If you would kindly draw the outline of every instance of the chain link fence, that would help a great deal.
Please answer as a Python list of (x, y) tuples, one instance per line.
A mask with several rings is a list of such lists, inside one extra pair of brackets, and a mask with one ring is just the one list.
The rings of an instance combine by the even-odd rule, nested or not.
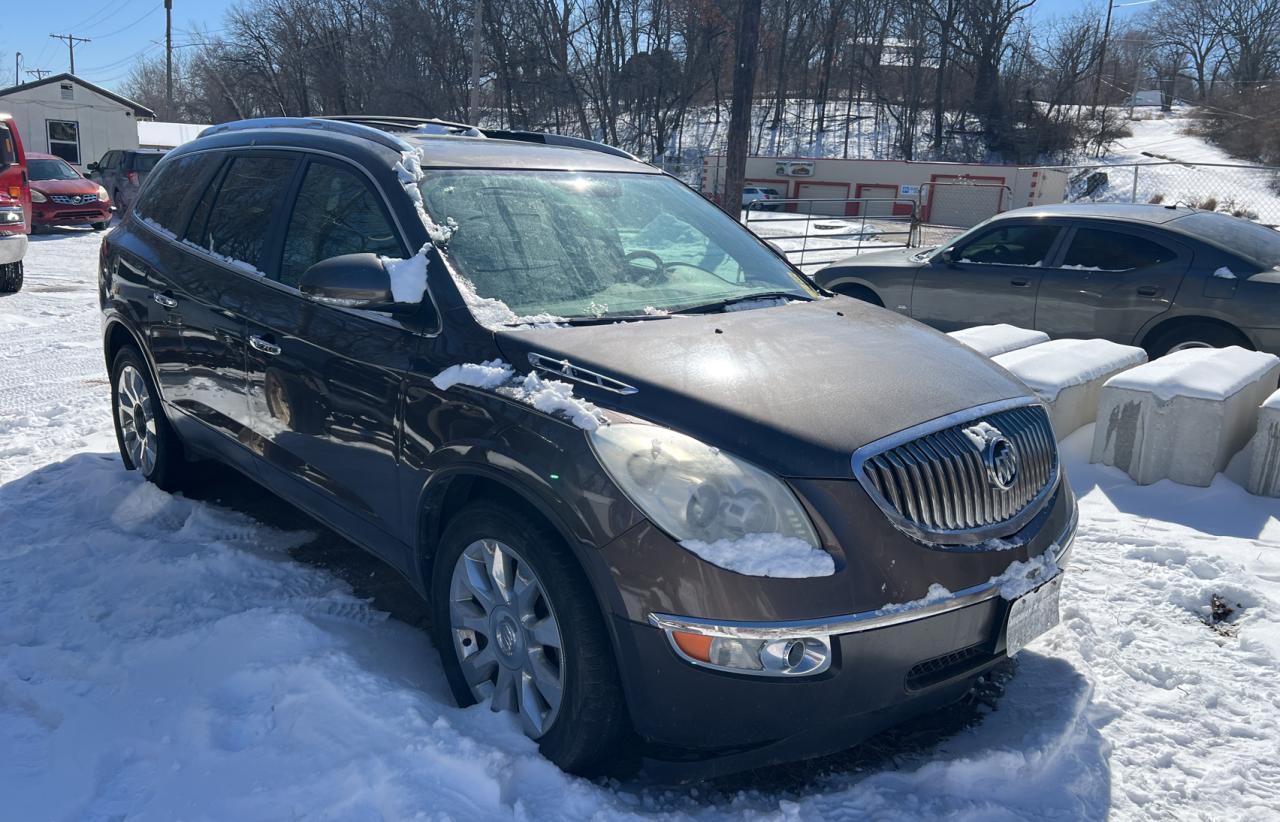
[(747, 228), (782, 252), (795, 265), (810, 274), (832, 262), (869, 251), (909, 247), (917, 244), (916, 200), (908, 198), (848, 198), (844, 199), (794, 198), (751, 202), (743, 208), (742, 221)]
[(1186, 206), (1225, 213), (1274, 227), (1280, 225), (1280, 168), (1259, 165), (1155, 161), (1131, 164), (1062, 166), (1051, 167), (1068, 173), (1067, 202), (1088, 202), (1143, 203)]

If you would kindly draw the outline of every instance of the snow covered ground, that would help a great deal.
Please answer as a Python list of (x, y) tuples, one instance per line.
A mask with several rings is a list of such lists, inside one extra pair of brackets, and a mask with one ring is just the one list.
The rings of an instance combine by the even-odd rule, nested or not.
[[(1081, 529), (1063, 591), (1063, 625), (1018, 655), (1013, 677), (988, 687), (974, 705), (813, 766), (782, 768), (722, 784), (677, 790), (567, 778), (547, 763), (507, 716), (453, 707), (427, 635), (356, 596), (347, 581), (372, 573), (338, 548), (332, 570), (297, 561), (313, 544), (334, 539), (263, 499), (251, 515), (237, 508), (165, 494), (123, 471), (112, 440), (94, 284), (98, 237), (86, 233), (33, 237), (24, 291), (0, 300), (0, 798), (8, 819), (616, 819), (1101, 819), (1280, 819), (1280, 500), (1253, 498), (1220, 475), (1212, 487), (1136, 486), (1117, 470), (1087, 465), (1091, 426), (1070, 437), (1063, 458), (1081, 501)], [(1215, 597), (1235, 614), (1214, 628), (1206, 624)], [(220, 479), (228, 499), (242, 480)]]

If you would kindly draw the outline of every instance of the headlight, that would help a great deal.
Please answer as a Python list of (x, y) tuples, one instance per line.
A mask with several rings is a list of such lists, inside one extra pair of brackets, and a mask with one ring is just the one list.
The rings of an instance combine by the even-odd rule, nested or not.
[(600, 427), (591, 433), (591, 441), (603, 466), (628, 497), (658, 526), (679, 541), (715, 542), (722, 539), (735, 540), (750, 534), (778, 534), (799, 539), (820, 551), (820, 544), (807, 515), (791, 491), (778, 478), (750, 464), (689, 437), (658, 426), (634, 424), (614, 424)]
[(31, 192), (32, 201), (35, 203), (47, 203), (47, 197), (39, 191), (32, 189)]
[(23, 210), (19, 207), (0, 207), (0, 225), (7, 225), (23, 223), (24, 219)]
[(97, 190), (97, 194), (99, 201), (105, 202), (109, 200), (109, 197), (105, 187), (100, 185)]

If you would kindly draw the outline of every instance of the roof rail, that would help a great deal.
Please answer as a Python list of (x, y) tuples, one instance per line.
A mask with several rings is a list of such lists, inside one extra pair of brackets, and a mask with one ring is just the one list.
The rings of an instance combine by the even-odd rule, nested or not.
[(205, 129), (199, 134), (199, 138), (237, 131), (277, 128), (314, 129), (367, 139), (399, 152), (412, 150), (412, 146), (386, 130), (355, 122), (347, 122), (325, 118), (301, 117), (270, 117), (241, 120), (215, 125)]
[(426, 118), (390, 115), (325, 115), (321, 119), (361, 124), (385, 131), (422, 131), (433, 126), (439, 127), (443, 133), (464, 132), (477, 128), (472, 125), (433, 118)]
[(585, 138), (529, 131), (494, 129), (482, 129), (472, 125), (439, 119), (402, 116), (361, 115), (338, 115), (324, 118), (340, 122), (357, 123), (379, 129), (396, 132), (432, 133), (433, 126), (442, 129), (438, 133), (545, 144), (594, 151), (641, 162), (635, 156), (624, 150)]
[(492, 139), (509, 140), (538, 143), (594, 151), (641, 162), (637, 157), (622, 149), (585, 138), (539, 132), (500, 130), (483, 130), (483, 136)]

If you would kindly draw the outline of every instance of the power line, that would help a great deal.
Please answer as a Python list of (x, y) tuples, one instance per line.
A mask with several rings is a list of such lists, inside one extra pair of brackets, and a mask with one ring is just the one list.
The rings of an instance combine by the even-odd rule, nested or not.
[(50, 34), (50, 38), (61, 40), (67, 43), (69, 51), (70, 61), (70, 73), (75, 74), (74, 50), (77, 43), (87, 43), (92, 41), (88, 38), (83, 38), (68, 34), (62, 35)]
[(52, 74), (52, 70), (40, 69), (33, 69), (29, 70), (25, 70), (25, 74), (36, 77), (38, 81), (42, 79), (48, 74)]

